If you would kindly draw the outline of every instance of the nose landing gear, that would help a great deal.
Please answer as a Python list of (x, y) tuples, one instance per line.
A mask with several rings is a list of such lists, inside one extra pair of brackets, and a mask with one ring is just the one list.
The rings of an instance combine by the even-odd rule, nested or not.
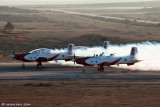
[(86, 70), (85, 65), (83, 68), (83, 72), (87, 71)]
[(23, 70), (25, 67), (25, 65), (23, 61), (22, 68)]

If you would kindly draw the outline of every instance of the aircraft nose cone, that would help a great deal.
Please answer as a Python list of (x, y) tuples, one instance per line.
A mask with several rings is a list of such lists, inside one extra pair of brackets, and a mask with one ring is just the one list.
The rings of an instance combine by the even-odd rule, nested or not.
[(15, 55), (11, 55), (12, 58), (15, 58)]

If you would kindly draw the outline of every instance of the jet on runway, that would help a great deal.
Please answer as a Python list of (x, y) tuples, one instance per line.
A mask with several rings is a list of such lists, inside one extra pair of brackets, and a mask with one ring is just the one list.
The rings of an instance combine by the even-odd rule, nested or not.
[(42, 62), (46, 62), (56, 60), (63, 60), (68, 61), (72, 60), (74, 55), (74, 51), (75, 45), (71, 43), (70, 45), (69, 43), (68, 49), (67, 51), (59, 53), (57, 53), (52, 49), (43, 48), (32, 50), (31, 52), (23, 54), (15, 54), (11, 55), (11, 57), (17, 60), (19, 60), (23, 61), (22, 68), (26, 67), (25, 66), (24, 62), (32, 62), (36, 61), (37, 63), (37, 67), (42, 67)]
[(78, 64), (84, 65), (83, 71), (85, 72), (86, 71), (85, 66), (98, 66), (98, 71), (99, 71), (103, 72), (104, 70), (104, 66), (118, 65), (119, 67), (119, 64), (127, 64), (128, 66), (133, 65), (136, 63), (142, 61), (137, 59), (137, 55), (138, 51), (137, 52), (137, 47), (132, 47), (131, 50), (130, 55), (126, 56), (122, 56), (124, 57), (120, 56), (120, 57), (113, 55), (115, 54), (110, 54), (110, 56), (106, 56), (102, 55), (90, 57), (86, 57), (74, 59), (71, 60), (75, 62)]

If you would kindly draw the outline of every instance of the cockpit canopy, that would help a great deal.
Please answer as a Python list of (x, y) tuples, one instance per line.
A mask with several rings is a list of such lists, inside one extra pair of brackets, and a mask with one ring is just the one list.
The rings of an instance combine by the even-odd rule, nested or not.
[(40, 49), (36, 49), (29, 52), (30, 53), (35, 54), (40, 53), (44, 53), (52, 51), (50, 50), (52, 49), (42, 48), (38, 48)]

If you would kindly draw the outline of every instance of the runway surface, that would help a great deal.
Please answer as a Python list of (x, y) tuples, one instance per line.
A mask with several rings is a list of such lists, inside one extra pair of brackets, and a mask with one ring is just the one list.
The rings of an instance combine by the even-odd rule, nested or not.
[(111, 67), (105, 67), (105, 71), (103, 72), (98, 72), (96, 67), (88, 67), (86, 68), (86, 72), (82, 72), (82, 67), (75, 67), (75, 68), (71, 66), (66, 66), (51, 64), (46, 63), (45, 65), (44, 63), (42, 68), (38, 68), (36, 67), (36, 63), (28, 63), (26, 64), (26, 68), (24, 69), (21, 68), (21, 63), (0, 63), (0, 78), (1, 80), (8, 79), (82, 79), (80, 78), (86, 79), (99, 78), (104, 79), (102, 78), (114, 79), (159, 79), (160, 77), (160, 71), (133, 71), (124, 69), (120, 69)]

